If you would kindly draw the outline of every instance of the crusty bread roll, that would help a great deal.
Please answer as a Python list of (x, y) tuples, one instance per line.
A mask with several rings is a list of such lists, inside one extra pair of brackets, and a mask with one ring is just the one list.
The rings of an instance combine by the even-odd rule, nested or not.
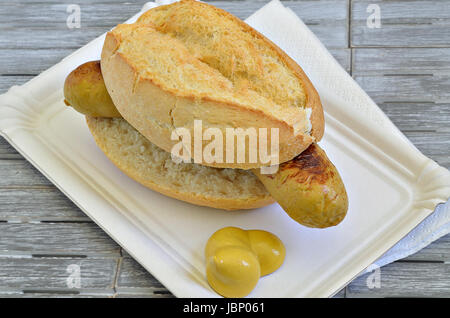
[[(286, 162), (305, 150), (312, 142), (321, 140), (324, 128), (323, 111), (318, 94), (301, 68), (280, 49), (265, 37), (231, 14), (207, 4), (194, 1), (182, 1), (170, 5), (157, 7), (148, 11), (134, 24), (118, 26), (107, 34), (102, 53), (101, 66), (106, 86), (118, 110), (127, 121), (154, 144), (169, 153), (178, 141), (171, 140), (171, 134), (177, 126), (190, 129), (193, 137), (194, 120), (201, 119), (204, 130), (210, 127), (221, 129), (225, 139), (225, 128), (268, 128), (270, 137), (270, 128), (279, 128), (279, 162)], [(255, 168), (268, 164), (259, 161), (250, 163), (246, 152), (246, 162), (240, 164), (235, 159), (233, 163), (201, 162), (205, 165), (246, 169)], [(192, 140), (192, 157), (194, 153), (194, 144)]]
[(98, 146), (117, 167), (130, 177), (147, 187), (168, 196), (197, 205), (229, 210), (258, 208), (273, 203), (273, 199), (256, 176), (249, 171), (238, 169), (222, 169), (208, 167), (196, 164), (182, 163), (176, 164), (171, 158), (171, 154), (154, 145), (143, 136), (122, 118), (96, 118), (86, 116), (88, 126)]

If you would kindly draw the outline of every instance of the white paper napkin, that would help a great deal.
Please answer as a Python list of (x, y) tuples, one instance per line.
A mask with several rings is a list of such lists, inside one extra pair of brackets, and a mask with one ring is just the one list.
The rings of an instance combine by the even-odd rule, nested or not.
[[(286, 52), (289, 56), (298, 62), (319, 91), (325, 90), (333, 93), (357, 109), (363, 109), (364, 105), (375, 104), (372, 100), (332, 56), (320, 41), (292, 10), (283, 6), (279, 0), (273, 0), (257, 11), (246, 20), (247, 23), (270, 39)], [(444, 204), (438, 205), (435, 211), (410, 233), (374, 263), (380, 267), (415, 253), (446, 234), (450, 233), (450, 200)], [(163, 0), (145, 4), (144, 9), (149, 9), (159, 5), (175, 2), (168, 0)]]

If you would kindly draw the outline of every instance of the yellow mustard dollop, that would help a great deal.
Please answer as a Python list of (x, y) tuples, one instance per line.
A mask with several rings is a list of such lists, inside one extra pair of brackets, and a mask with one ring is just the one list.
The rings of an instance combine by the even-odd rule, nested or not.
[(225, 227), (215, 232), (209, 239), (205, 247), (206, 269), (206, 274), (208, 282), (213, 289), (219, 294), (225, 297), (234, 298), (247, 296), (255, 287), (260, 277), (270, 274), (279, 268), (282, 264), (285, 258), (285, 247), (279, 238), (273, 234), (269, 232), (261, 230), (245, 230), (235, 227)]

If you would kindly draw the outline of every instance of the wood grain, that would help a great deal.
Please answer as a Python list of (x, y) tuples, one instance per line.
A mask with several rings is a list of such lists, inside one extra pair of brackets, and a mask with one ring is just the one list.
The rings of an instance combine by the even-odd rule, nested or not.
[[(85, 2), (80, 4), (81, 16), (81, 27), (72, 29), (67, 28), (66, 20), (69, 14), (66, 12), (68, 3), (46, 3), (22, 1), (16, 1), (12, 3), (3, 3), (0, 7), (0, 20), (5, 21), (0, 28), (0, 32), (9, 35), (0, 37), (0, 47), (7, 49), (46, 49), (77, 48), (115, 26), (116, 24), (124, 21), (140, 10), (145, 1), (139, 1), (128, 3), (114, 1), (94, 4)], [(293, 1), (285, 2), (285, 5), (297, 13), (325, 44), (330, 47), (347, 47), (348, 39), (348, 17), (347, 0), (333, 0), (331, 1)], [(226, 10), (244, 19), (261, 7), (269, 1), (209, 1), (210, 3)], [(21, 16), (26, 16), (29, 23), (24, 24)], [(21, 15), (11, 15), (10, 11), (21, 12)], [(33, 38), (27, 35), (33, 33)], [(44, 10), (45, 14), (41, 14)]]
[(353, 50), (352, 71), (355, 79), (389, 117), (423, 153), (430, 157), (445, 167), (450, 167), (448, 149), (450, 149), (449, 127), (450, 117), (450, 102), (448, 74), (450, 74), (450, 48), (358, 48)]
[(450, 87), (450, 77), (446, 75), (439, 75), (437, 76), (425, 74), (416, 76), (406, 75), (382, 76), (353, 76), (358, 83), (377, 103), (390, 102), (409, 102), (414, 103), (427, 102), (442, 103), (440, 104), (450, 103), (450, 90), (444, 89)]
[(441, 75), (450, 74), (450, 48), (355, 48), (353, 51), (353, 75), (369, 75), (404, 74), (413, 74), (422, 75), (426, 74), (433, 75)]
[[(450, 167), (450, 97), (449, 93), (450, 53), (450, 0), (324, 0), (295, 0), (282, 2), (301, 17), (341, 64), (375, 100), (391, 119), (421, 151), (445, 167)], [(0, 137), (0, 297), (173, 297), (168, 290), (128, 255), (47, 180)], [(0, 60), (6, 62), (0, 64), (0, 95), (13, 85), (21, 85), (50, 67), (75, 50), (137, 12), (146, 1), (100, 0), (76, 0), (81, 8), (81, 29), (68, 29), (66, 8), (73, 0), (13, 0), (0, 3)], [(367, 275), (357, 279), (346, 288), (338, 293), (335, 297), (365, 297), (450, 296), (449, 266), (450, 262), (450, 234), (419, 252), (381, 269), (382, 284), (380, 289), (369, 290), (365, 282)], [(267, 2), (267, 0), (245, 0), (241, 1), (208, 1), (244, 19)], [(82, 272), (82, 289), (67, 289), (67, 267), (71, 264), (80, 264)], [(370, 15), (366, 11), (368, 4), (378, 4), (381, 9), (382, 27), (378, 29), (367, 29), (366, 19)]]
[[(446, 132), (446, 126), (450, 119), (450, 104), (441, 104), (430, 102), (383, 102), (378, 104), (380, 107), (389, 117), (403, 132), (407, 134), (411, 131), (423, 131), (424, 133), (439, 132)], [(437, 140), (444, 140), (446, 136), (442, 135), (441, 137), (437, 136)]]
[(85, 223), (67, 223), (47, 222), (45, 223), (0, 223), (0, 256), (10, 256), (23, 255), (45, 257), (81, 257), (94, 256), (97, 258), (118, 258), (120, 255), (120, 247), (97, 226), (91, 222)]
[[(439, 0), (417, 1), (418, 0), (407, 1), (353, 0), (351, 10), (351, 43), (352, 47), (364, 46), (401, 47), (430, 47), (449, 46), (450, 40), (450, 13), (448, 1)], [(381, 28), (369, 28), (366, 21), (373, 11), (367, 12), (368, 7), (371, 3), (379, 6), (381, 15)]]
[(0, 221), (19, 222), (27, 223), (34, 222), (47, 222), (55, 221), (60, 222), (64, 221), (71, 222), (88, 222), (91, 220), (81, 211), (65, 196), (55, 187), (41, 189), (31, 188), (22, 188), (0, 189)]
[(3, 137), (0, 137), (0, 159), (21, 159), (22, 157)]
[[(0, 49), (0, 60), (9, 62), (0, 64), (0, 75), (12, 75), (16, 74), (29, 75), (36, 75), (56, 64), (66, 57), (76, 50), (75, 49), (59, 48), (48, 48), (46, 49), (35, 49), (31, 55), (29, 50), (17, 49)], [(27, 64), (23, 62), (27, 60)]]
[[(117, 259), (90, 259), (58, 258), (6, 258), (0, 257), (0, 282), (1, 290), (0, 295), (7, 292), (26, 293), (40, 293), (69, 292), (75, 294), (79, 293), (83, 290), (87, 293), (93, 293), (97, 292), (105, 294), (106, 290), (113, 296), (114, 290), (115, 273), (117, 269)], [(67, 279), (70, 275), (68, 271), (68, 266), (74, 264), (80, 267), (81, 289), (72, 288), (68, 288)]]
[(47, 179), (29, 163), (24, 159), (18, 159), (8, 160), (0, 159), (0, 188), (15, 188), (19, 187), (30, 188), (53, 188), (53, 186), (49, 180)]

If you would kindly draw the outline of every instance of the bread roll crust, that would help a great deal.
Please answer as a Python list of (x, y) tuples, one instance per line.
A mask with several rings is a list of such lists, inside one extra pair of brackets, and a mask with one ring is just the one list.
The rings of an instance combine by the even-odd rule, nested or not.
[[(170, 152), (178, 140), (170, 140), (175, 127), (187, 127), (193, 136), (194, 119), (203, 120), (203, 130), (211, 127), (221, 129), (225, 140), (226, 127), (237, 128), (275, 128), (279, 128), (279, 162), (286, 162), (305, 150), (311, 143), (322, 138), (324, 127), (323, 111), (318, 94), (302, 69), (277, 46), (242, 21), (228, 13), (212, 6), (194, 1), (183, 1), (166, 6), (151, 9), (133, 25), (121, 25), (107, 34), (102, 53), (102, 71), (108, 91), (121, 115), (143, 135), (165, 151)], [(225, 71), (215, 64), (214, 57), (205, 51), (215, 44), (206, 39), (204, 52), (176, 31), (177, 24), (186, 23), (181, 30), (189, 34), (189, 23), (178, 20), (184, 19), (176, 14), (182, 10), (184, 15), (189, 12), (208, 21), (212, 19), (218, 25), (221, 36), (230, 30), (247, 40), (243, 58), (260, 63), (253, 68), (261, 74), (255, 80), (255, 75), (224, 76)], [(202, 163), (209, 166), (247, 169), (260, 167), (268, 164), (260, 161), (239, 163), (235, 161), (231, 163), (224, 162)], [(287, 83), (286, 91), (280, 89), (284, 84), (268, 90), (269, 74), (272, 70), (280, 76), (280, 82)], [(273, 98), (285, 93), (292, 90), (297, 99)], [(219, 46), (217, 50), (226, 52), (226, 48)], [(193, 70), (183, 73), (183, 68), (188, 68)], [(193, 157), (194, 141), (190, 152)], [(250, 156), (246, 148), (246, 160)], [(235, 50), (232, 55), (241, 53)], [(168, 68), (158, 69), (162, 65)], [(203, 141), (203, 147), (209, 142)]]

